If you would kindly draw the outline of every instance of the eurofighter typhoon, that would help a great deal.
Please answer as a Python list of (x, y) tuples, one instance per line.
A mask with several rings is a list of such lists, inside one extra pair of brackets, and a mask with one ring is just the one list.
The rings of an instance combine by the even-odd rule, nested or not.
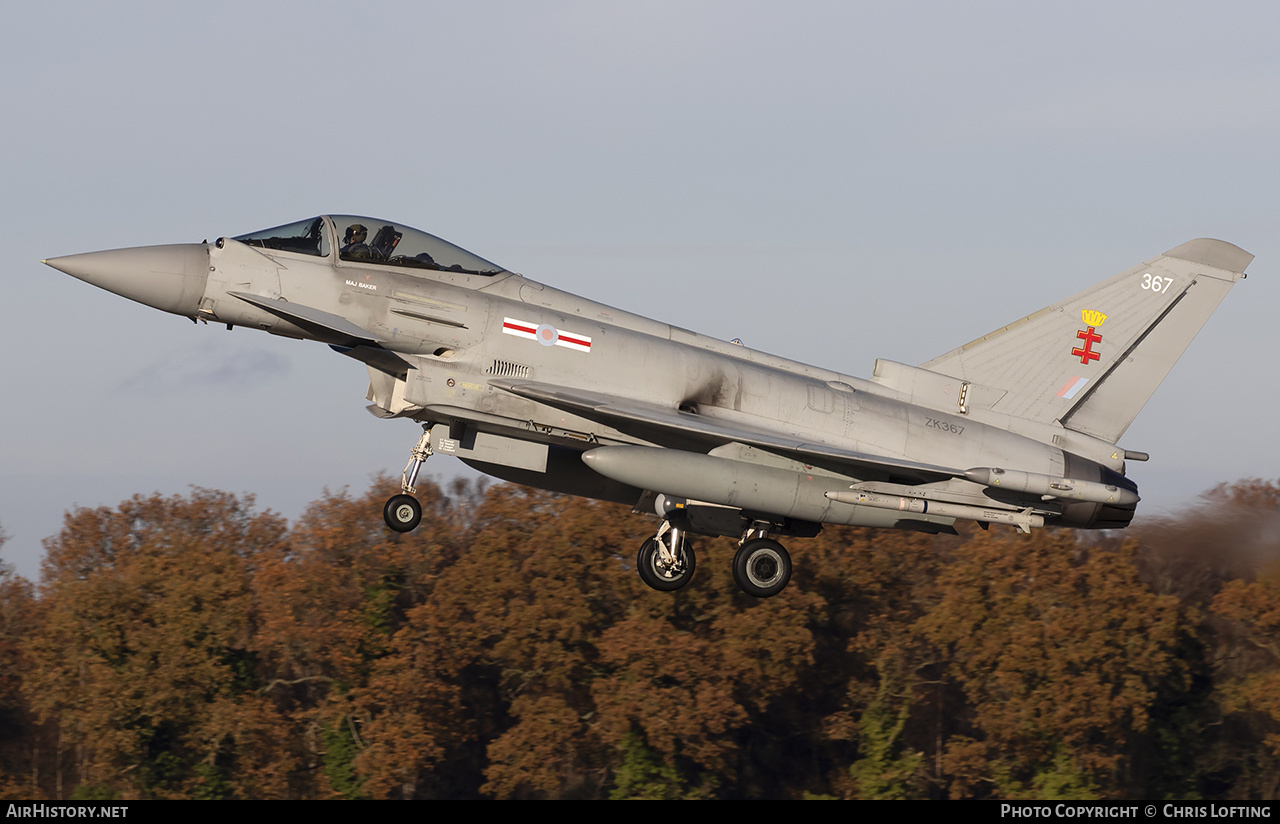
[(413, 530), (422, 519), (413, 484), (426, 457), (441, 452), (498, 478), (549, 490), (628, 504), (661, 520), (655, 534), (638, 549), (637, 570), (646, 585), (667, 592), (686, 586), (696, 571), (691, 534), (741, 537), (732, 572), (741, 589), (757, 598), (776, 595), (788, 584), (793, 563), (778, 537), (815, 535), (825, 523), (952, 533), (959, 518), (1029, 530), (1047, 525), (1111, 530), (1129, 525), (1140, 498), (1125, 465), (1149, 456), (1117, 445), (1134, 418), (1254, 256), (1222, 240), (1194, 239), (1140, 265), (915, 367), (879, 359), (867, 381), (696, 334), (542, 285), (419, 230), (369, 217), (328, 215), (210, 243), (149, 246), (66, 256), (43, 261), (69, 275), (149, 306), (198, 321), (260, 329), (278, 335), (319, 341), (367, 366), (369, 411), (380, 418), (411, 418), (424, 428), (402, 476), (402, 490), (383, 507), (386, 525), (399, 533)]

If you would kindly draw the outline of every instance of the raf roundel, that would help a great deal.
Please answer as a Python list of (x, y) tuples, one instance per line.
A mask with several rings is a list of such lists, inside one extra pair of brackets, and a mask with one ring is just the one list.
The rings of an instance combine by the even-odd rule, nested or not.
[(559, 333), (553, 326), (546, 324), (542, 324), (537, 327), (535, 337), (538, 342), (544, 346), (553, 346), (557, 344), (559, 340)]

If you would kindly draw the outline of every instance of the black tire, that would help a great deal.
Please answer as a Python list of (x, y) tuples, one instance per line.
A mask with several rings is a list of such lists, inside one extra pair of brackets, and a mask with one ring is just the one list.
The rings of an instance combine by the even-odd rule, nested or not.
[(666, 592), (678, 590), (687, 584), (693, 576), (696, 565), (696, 559), (691, 542), (686, 539), (676, 567), (672, 569), (663, 568), (658, 542), (655, 538), (650, 538), (642, 544), (637, 557), (637, 570), (642, 581), (653, 589)]
[(767, 598), (776, 595), (784, 589), (789, 581), (792, 570), (791, 558), (782, 545), (770, 539), (761, 538), (749, 541), (738, 550), (733, 562), (733, 577), (741, 589), (748, 594), (760, 598)]
[(384, 520), (388, 527), (394, 531), (402, 533), (410, 532), (419, 525), (422, 515), (421, 505), (413, 496), (401, 494), (390, 497), (384, 506)]

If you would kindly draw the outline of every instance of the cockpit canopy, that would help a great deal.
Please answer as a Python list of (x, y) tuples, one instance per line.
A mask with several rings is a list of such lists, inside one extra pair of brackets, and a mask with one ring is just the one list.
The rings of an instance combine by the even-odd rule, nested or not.
[(256, 247), (328, 258), (335, 247), (340, 260), (368, 264), (383, 265), (491, 276), (507, 270), (433, 235), (405, 226), (374, 218), (343, 215), (318, 217), (235, 237), (237, 241)]

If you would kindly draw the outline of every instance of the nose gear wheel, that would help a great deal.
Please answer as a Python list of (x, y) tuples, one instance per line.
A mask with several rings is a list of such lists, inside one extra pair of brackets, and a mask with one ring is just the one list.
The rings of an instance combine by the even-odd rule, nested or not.
[(402, 494), (391, 497), (384, 506), (384, 522), (394, 531), (403, 533), (411, 531), (419, 525), (422, 515), (421, 504), (411, 495)]

